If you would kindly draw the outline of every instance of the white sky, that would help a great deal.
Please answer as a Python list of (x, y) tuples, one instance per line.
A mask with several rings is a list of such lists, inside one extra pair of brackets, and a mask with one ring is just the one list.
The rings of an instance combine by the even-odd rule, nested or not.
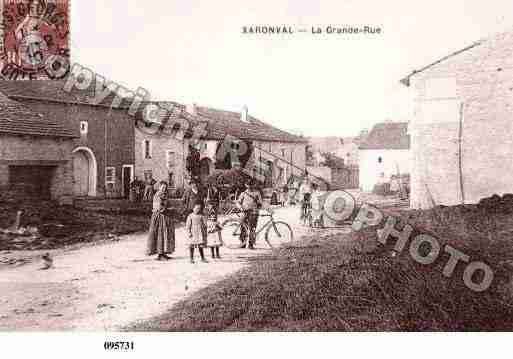
[[(237, 111), (246, 103), (251, 114), (284, 129), (300, 131), (306, 135), (324, 135), (345, 136), (357, 134), (361, 129), (388, 118), (406, 120), (410, 110), (406, 89), (398, 81), (410, 72), (492, 33), (513, 27), (513, 1), (426, 0), (340, 0), (336, 1), (238, 0), (71, 0), (72, 59), (119, 83), (134, 89), (140, 86), (150, 91), (154, 99), (172, 100), (184, 103), (194, 103)], [(242, 25), (283, 25), (305, 27), (334, 25), (381, 26), (385, 34), (374, 36), (296, 34), (292, 36), (274, 35), (241, 35)]]

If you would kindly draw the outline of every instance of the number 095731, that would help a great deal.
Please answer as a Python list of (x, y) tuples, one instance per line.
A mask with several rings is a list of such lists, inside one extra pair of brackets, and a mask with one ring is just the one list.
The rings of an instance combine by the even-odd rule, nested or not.
[(120, 341), (116, 342), (106, 341), (104, 344), (104, 349), (107, 350), (116, 350), (123, 351), (134, 350), (134, 342), (122, 342)]

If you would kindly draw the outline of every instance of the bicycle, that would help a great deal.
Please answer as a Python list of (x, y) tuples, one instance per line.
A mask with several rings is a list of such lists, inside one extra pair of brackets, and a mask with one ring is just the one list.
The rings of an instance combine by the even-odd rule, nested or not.
[[(270, 248), (276, 248), (281, 244), (293, 241), (293, 232), (290, 226), (286, 223), (282, 221), (275, 221), (273, 216), (274, 212), (268, 208), (265, 214), (259, 214), (259, 217), (270, 218), (266, 223), (255, 230), (255, 244), (261, 232), (265, 231), (264, 239)], [(240, 237), (243, 227), (248, 236), (250, 232), (248, 226), (244, 223), (242, 218), (227, 218), (222, 224), (222, 228), (221, 232), (224, 245), (232, 249), (240, 248), (241, 244)]]

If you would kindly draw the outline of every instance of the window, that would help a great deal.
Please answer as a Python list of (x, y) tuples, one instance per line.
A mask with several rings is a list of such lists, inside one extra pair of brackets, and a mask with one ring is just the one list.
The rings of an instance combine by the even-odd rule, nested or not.
[(282, 157), (285, 157), (285, 149), (282, 148), (281, 151)]
[(378, 157), (378, 163), (380, 163), (380, 165), (383, 161), (382, 157)]
[(112, 184), (112, 185), (115, 184), (116, 180), (115, 171), (115, 167), (107, 167), (105, 173), (105, 182), (107, 185)]
[(151, 140), (144, 140), (143, 143), (143, 158), (146, 159), (151, 159), (152, 157), (152, 151)]
[(81, 121), (80, 124), (80, 134), (82, 135), (86, 135), (88, 132), (88, 122), (86, 121)]
[(166, 151), (166, 160), (167, 168), (170, 169), (176, 165), (176, 153), (173, 151), (170, 150)]
[(152, 170), (145, 170), (144, 173), (144, 180), (147, 181), (152, 179), (153, 178), (152, 174)]

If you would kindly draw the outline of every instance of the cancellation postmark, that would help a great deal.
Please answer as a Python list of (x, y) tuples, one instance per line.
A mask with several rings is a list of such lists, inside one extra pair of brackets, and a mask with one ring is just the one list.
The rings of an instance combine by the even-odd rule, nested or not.
[(69, 0), (0, 0), (2, 24), (0, 42), (0, 73), (2, 78), (13, 80), (51, 79), (55, 70), (56, 57), (61, 64), (63, 59), (69, 60), (70, 53), (69, 44), (70, 29), (69, 14)]

